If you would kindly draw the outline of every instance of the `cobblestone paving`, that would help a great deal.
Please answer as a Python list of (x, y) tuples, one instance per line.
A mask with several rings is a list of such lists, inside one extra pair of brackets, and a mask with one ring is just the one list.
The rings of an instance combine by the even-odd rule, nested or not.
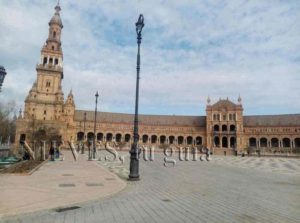
[(294, 158), (283, 158), (277, 157), (279, 158), (257, 157), (234, 157), (214, 156), (214, 158), (210, 161), (216, 164), (223, 165), (227, 165), (236, 167), (241, 168), (246, 168), (257, 169), (262, 171), (271, 172), (289, 173), (294, 174), (300, 174), (300, 159)]
[[(250, 223), (259, 222), (281, 223), (300, 222), (300, 180), (299, 169), (300, 159), (240, 157), (213, 157), (210, 162), (202, 161), (186, 161), (178, 162), (174, 168), (171, 164), (164, 168), (163, 154), (155, 154), (155, 161), (140, 161), (141, 182), (128, 182), (128, 187), (113, 197), (76, 205), (81, 208), (58, 213), (52, 210), (25, 215), (5, 220), (4, 222), (111, 222), (205, 222), (225, 223), (244, 222)], [(123, 153), (126, 157), (124, 165), (119, 161), (110, 162), (98, 161), (99, 165), (105, 166), (122, 178), (128, 178), (128, 153)]]

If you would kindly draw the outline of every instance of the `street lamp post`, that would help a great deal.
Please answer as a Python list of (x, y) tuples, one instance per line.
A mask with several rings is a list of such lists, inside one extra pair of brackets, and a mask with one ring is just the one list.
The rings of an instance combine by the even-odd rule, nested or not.
[(4, 81), (4, 79), (7, 73), (6, 72), (4, 67), (2, 66), (0, 66), (0, 93), (1, 91), (2, 85)]
[(135, 107), (134, 128), (134, 141), (131, 147), (130, 154), (130, 169), (129, 180), (134, 181), (140, 180), (139, 179), (139, 159), (138, 138), (138, 109), (139, 93), (139, 89), (140, 69), (140, 45), (141, 43), (142, 37), (141, 33), (144, 26), (144, 18), (142, 14), (141, 13), (138, 20), (136, 23), (137, 42), (138, 46), (137, 59), (137, 64), (136, 71), (137, 69), (136, 90), (136, 96)]
[(85, 130), (86, 118), (86, 112), (84, 112), (84, 121), (83, 125), (84, 133), (83, 138), (82, 149), (81, 153), (84, 154), (84, 148), (85, 134), (86, 128)]
[(96, 126), (97, 112), (98, 96), (99, 98), (98, 90), (95, 95), (96, 99), (95, 113), (94, 124), (94, 130), (93, 145), (93, 159), (97, 158), (96, 157)]

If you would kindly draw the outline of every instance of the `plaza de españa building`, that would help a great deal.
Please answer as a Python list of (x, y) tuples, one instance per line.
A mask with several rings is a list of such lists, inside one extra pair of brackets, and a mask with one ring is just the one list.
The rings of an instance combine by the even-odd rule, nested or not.
[[(267, 152), (300, 152), (300, 114), (243, 116), (242, 97), (238, 97), (237, 101), (233, 102), (228, 99), (221, 99), (213, 104), (208, 97), (205, 116), (148, 115), (139, 115), (139, 144), (149, 145), (161, 148), (166, 145), (173, 145), (178, 147), (193, 146), (205, 146), (209, 148), (216, 154), (233, 154), (237, 152), (242, 152), (250, 148)], [(36, 67), (37, 77), (25, 100), (24, 113), (19, 115), (16, 124), (16, 140), (23, 139), (29, 142), (33, 141), (34, 132), (38, 130), (56, 130), (63, 141), (81, 141), (94, 137), (94, 111), (77, 110), (75, 104), (72, 90), (65, 99), (62, 89), (62, 81), (64, 77), (63, 66), (63, 54), (61, 40), (63, 25), (60, 15), (61, 7), (57, 5), (53, 16), (49, 22), (49, 32), (47, 40), (42, 47), (40, 61)], [(126, 146), (132, 142), (134, 114), (127, 114), (104, 112), (97, 113), (96, 138), (99, 143), (110, 142), (116, 142)]]

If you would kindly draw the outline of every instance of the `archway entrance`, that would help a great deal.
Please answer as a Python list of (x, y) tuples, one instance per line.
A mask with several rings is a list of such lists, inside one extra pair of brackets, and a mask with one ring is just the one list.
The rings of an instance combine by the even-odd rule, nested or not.
[(227, 148), (228, 148), (228, 141), (227, 137), (223, 137), (222, 140), (222, 147)]
[(151, 138), (151, 143), (153, 144), (157, 143), (157, 136), (156, 135), (152, 135)]
[(84, 139), (84, 133), (82, 132), (78, 132), (77, 135), (77, 141), (83, 141)]
[(278, 138), (272, 138), (271, 141), (271, 147), (279, 147), (279, 142)]
[(249, 146), (252, 147), (257, 147), (257, 145), (256, 138), (253, 138), (253, 137), (249, 139)]
[(103, 141), (103, 133), (98, 133), (97, 136), (97, 141)]
[(169, 136), (169, 144), (174, 144), (175, 137), (173, 136)]
[(125, 142), (130, 142), (131, 137), (130, 134), (125, 134)]
[(121, 142), (122, 136), (122, 135), (118, 133), (117, 135), (116, 133), (116, 142)]
[(182, 145), (184, 140), (183, 136), (179, 136), (178, 139), (178, 144), (181, 145)]
[(142, 138), (143, 143), (148, 143), (148, 139), (149, 141), (148, 136), (149, 135), (143, 135)]

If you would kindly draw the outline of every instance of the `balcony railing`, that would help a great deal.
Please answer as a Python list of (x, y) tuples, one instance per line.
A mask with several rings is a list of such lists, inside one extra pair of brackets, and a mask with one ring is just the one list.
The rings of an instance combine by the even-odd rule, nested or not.
[(58, 65), (46, 64), (37, 64), (36, 68), (39, 69), (41, 69), (54, 70), (61, 71), (62, 73), (63, 69), (62, 67)]

